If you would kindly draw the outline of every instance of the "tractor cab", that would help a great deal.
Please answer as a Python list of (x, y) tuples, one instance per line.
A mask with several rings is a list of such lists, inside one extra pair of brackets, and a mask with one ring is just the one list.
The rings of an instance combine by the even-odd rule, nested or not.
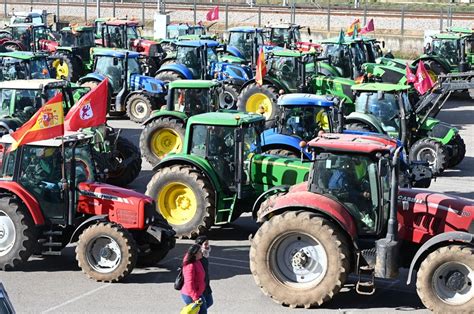
[(46, 54), (21, 51), (13, 51), (15, 52), (0, 53), (0, 81), (5, 81), (21, 79), (45, 79), (50, 77), (50, 71), (48, 65), (48, 55)]
[(222, 91), (222, 83), (217, 81), (197, 80), (178, 80), (169, 83), (168, 87), (167, 106), (167, 110), (172, 111), (177, 111), (185, 113), (187, 117), (202, 113), (215, 111), (219, 110), (219, 96)]
[(198, 25), (192, 25), (181, 23), (179, 24), (171, 24), (167, 25), (166, 30), (166, 39), (178, 39), (183, 36), (187, 36), (190, 35), (195, 36), (196, 39), (198, 39), (206, 35), (206, 30), (204, 26)]
[(17, 12), (13, 11), (8, 15), (11, 15), (10, 22), (10, 24), (22, 24), (29, 23), (37, 25), (47, 25), (47, 18), (48, 14), (46, 10), (34, 10), (30, 12)]
[(337, 69), (341, 77), (344, 77), (354, 79), (358, 77), (362, 74), (362, 65), (369, 61), (366, 52), (366, 48), (363, 41), (359, 38), (345, 37), (343, 42), (340, 38), (335, 38), (324, 40), (321, 43), (323, 47), (323, 57), (330, 58), (331, 65)]
[(102, 28), (102, 46), (112, 48), (131, 49), (132, 43), (133, 40), (142, 38), (141, 37), (139, 28), (141, 27), (138, 22), (134, 21), (124, 20), (114, 20), (103, 23)]
[(242, 58), (255, 64), (256, 62), (258, 51), (260, 47), (264, 47), (265, 38), (264, 35), (264, 29), (260, 28), (250, 27), (236, 27), (228, 29), (228, 35), (225, 41), (228, 45), (227, 49), (229, 50), (233, 47), (235, 47), (241, 55), (236, 55)]
[(383, 57), (383, 53), (382, 48), (386, 47), (385, 46), (385, 42), (384, 41), (380, 42), (373, 38), (363, 37), (361, 37), (364, 46), (364, 50), (366, 54), (366, 58), (367, 62), (374, 63), (379, 58)]
[(43, 25), (29, 24), (16, 24), (10, 25), (7, 29), (11, 35), (10, 37), (3, 38), (0, 40), (0, 44), (4, 46), (8, 50), (35, 51), (39, 50), (39, 41), (43, 39), (51, 39), (52, 35), (50, 30), (47, 26)]
[[(290, 23), (281, 23), (283, 24), (270, 25), (266, 27), (267, 31), (267, 44), (281, 47), (291, 49), (296, 48), (297, 43), (301, 42), (301, 34), (300, 29), (303, 28), (299, 25)], [(308, 32), (310, 32), (309, 29), (308, 27)]]
[(89, 48), (95, 46), (94, 37), (94, 28), (90, 26), (80, 26), (76, 27), (72, 26), (73, 27), (66, 27), (61, 30), (60, 35), (60, 40), (59, 45), (63, 47)]
[(220, 45), (214, 41), (209, 41), (183, 41), (177, 43), (176, 56), (175, 63), (184, 65), (192, 74), (193, 79), (199, 79), (197, 78), (205, 79), (209, 78), (208, 73), (214, 64), (218, 62), (217, 47)]
[(466, 62), (466, 55), (472, 55), (473, 51), (472, 51), (474, 44), (474, 35), (470, 34), (454, 33), (443, 33), (432, 36), (431, 45), (426, 49), (425, 53), (430, 56), (436, 56), (444, 60), (448, 63), (450, 68), (456, 68), (462, 62)]

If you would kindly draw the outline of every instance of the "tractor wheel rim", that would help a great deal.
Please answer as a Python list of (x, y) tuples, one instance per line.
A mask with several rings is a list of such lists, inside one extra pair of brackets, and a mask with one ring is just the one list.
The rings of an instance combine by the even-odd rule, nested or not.
[(474, 280), (474, 271), (468, 266), (462, 263), (456, 262), (447, 262), (438, 267), (433, 273), (432, 282), (432, 286), (438, 298), (445, 303), (452, 305), (462, 305), (471, 300), (474, 296), (474, 290), (473, 286)]
[(174, 130), (168, 128), (164, 128), (159, 130), (152, 135), (151, 142), (151, 149), (154, 155), (161, 158), (172, 152), (180, 152), (182, 144), (181, 138), (178, 133)]
[(220, 108), (223, 109), (228, 109), (233, 107), (235, 102), (235, 100), (234, 96), (230, 93), (226, 91), (224, 91), (220, 96)]
[(292, 232), (281, 235), (274, 243), (270, 259), (270, 266), (275, 272), (276, 277), (284, 284), (300, 288), (313, 287), (320, 283), (327, 271), (328, 265), (328, 259), (326, 251), (319, 241), (310, 235), (298, 232)]
[(56, 79), (65, 79), (67, 78), (69, 74), (69, 70), (68, 66), (66, 62), (61, 62), (61, 60), (54, 60), (52, 64), (53, 68), (55, 68), (56, 72)]
[(12, 219), (4, 212), (0, 210), (0, 256), (6, 255), (10, 251), (14, 245), (16, 238), (16, 231), (15, 226)]
[(246, 111), (248, 112), (255, 113), (259, 113), (263, 108), (263, 116), (267, 119), (271, 116), (272, 112), (272, 102), (270, 98), (266, 95), (262, 93), (257, 93), (250, 96), (246, 103)]
[(158, 194), (158, 203), (160, 212), (168, 222), (174, 225), (182, 225), (187, 223), (195, 217), (197, 210), (197, 199), (195, 194), (191, 188), (187, 185), (179, 182), (173, 182), (164, 186)]
[(112, 238), (108, 236), (104, 235), (100, 235), (89, 242), (87, 246), (86, 253), (86, 257), (89, 264), (95, 271), (102, 273), (109, 273), (114, 271), (119, 266), (122, 259), (122, 256), (119, 244)]
[(426, 147), (420, 150), (417, 155), (417, 160), (424, 161), (428, 162), (428, 163), (430, 167), (434, 167), (436, 163), (437, 159), (436, 156), (436, 152), (434, 149)]
[(147, 104), (143, 101), (141, 100), (139, 100), (132, 104), (131, 108), (131, 112), (133, 116), (139, 119), (144, 119), (149, 113), (148, 114)]

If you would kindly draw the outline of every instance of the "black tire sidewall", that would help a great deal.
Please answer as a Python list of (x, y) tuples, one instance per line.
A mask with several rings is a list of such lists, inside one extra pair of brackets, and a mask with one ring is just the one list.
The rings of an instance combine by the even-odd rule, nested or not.
[(255, 83), (253, 83), (244, 88), (241, 92), (238, 98), (237, 105), (239, 111), (246, 112), (246, 105), (248, 101), (251, 96), (258, 93), (265, 94), (272, 102), (272, 111), (271, 115), (266, 119), (269, 120), (275, 119), (278, 109), (277, 105), (276, 105), (278, 97), (278, 92), (275, 87), (267, 84), (263, 84), (262, 86), (259, 86)]
[(141, 170), (142, 161), (140, 151), (132, 142), (127, 139), (120, 136), (117, 140), (116, 149), (120, 153), (123, 158), (123, 161), (128, 161), (131, 157), (133, 159), (128, 165), (122, 173), (121, 176), (115, 177), (111, 177), (107, 178), (107, 183), (118, 186), (125, 186), (132, 182), (139, 174)]

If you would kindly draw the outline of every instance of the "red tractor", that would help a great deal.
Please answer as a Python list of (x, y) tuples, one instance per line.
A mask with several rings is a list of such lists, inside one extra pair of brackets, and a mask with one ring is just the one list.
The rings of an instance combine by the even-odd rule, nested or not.
[(21, 146), (11, 152), (12, 139), (8, 134), (0, 139), (0, 269), (4, 270), (15, 267), (24, 262), (34, 253), (45, 255), (60, 255), (62, 250), (67, 244), (77, 242), (76, 257), (80, 268), (91, 278), (98, 281), (115, 282), (121, 280), (131, 272), (138, 261), (144, 264), (155, 264), (164, 257), (175, 244), (175, 233), (162, 216), (155, 211), (155, 205), (152, 199), (140, 193), (106, 184), (95, 182), (96, 171), (91, 157), (92, 151), (91, 138), (81, 133), (74, 133), (62, 138), (36, 142)]
[(156, 73), (162, 61), (166, 55), (161, 46), (161, 44), (155, 41), (143, 38), (140, 33), (141, 27), (137, 21), (131, 20), (124, 20), (118, 19), (104, 22), (101, 29), (101, 39), (96, 39), (96, 45), (104, 47), (125, 49), (137, 52), (145, 56), (144, 61), (148, 69), (147, 71), (148, 75)]
[(380, 142), (348, 134), (326, 134), (309, 142), (308, 146), (314, 153), (315, 159), (307, 182), (292, 186), (286, 194), (281, 194), (262, 203), (255, 215), (262, 224), (252, 241), (250, 252), (250, 267), (255, 281), (264, 293), (279, 303), (295, 307), (319, 306), (328, 301), (342, 288), (350, 272), (360, 275), (355, 290), (361, 294), (373, 294), (375, 290), (375, 278), (396, 279), (399, 268), (409, 268), (407, 284), (410, 284), (413, 271), (417, 270), (416, 284), (419, 297), (428, 309), (441, 313), (466, 313), (474, 310), (474, 202), (466, 199), (415, 189), (399, 188), (399, 178), (400, 148), (395, 149)]

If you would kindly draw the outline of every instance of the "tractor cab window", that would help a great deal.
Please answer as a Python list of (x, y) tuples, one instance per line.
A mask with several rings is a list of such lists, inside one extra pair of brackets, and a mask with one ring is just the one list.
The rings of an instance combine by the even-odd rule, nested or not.
[(457, 40), (451, 39), (433, 39), (432, 43), (431, 44), (432, 54), (438, 55), (438, 56), (446, 58), (449, 62), (451, 64), (457, 64), (460, 62), (458, 53), (457, 44)]
[(30, 66), (31, 78), (36, 79), (41, 79), (50, 78), (50, 76), (46, 59), (34, 59), (30, 61)]
[(347, 45), (333, 44), (329, 44), (325, 46), (323, 53), (323, 57), (331, 57), (331, 64), (339, 70), (343, 77), (351, 77), (351, 66), (349, 58), (350, 52)]
[(115, 93), (121, 89), (122, 84), (122, 80), (121, 78), (123, 71), (122, 59), (118, 59), (116, 64), (114, 66), (114, 57), (104, 56), (99, 56), (96, 60), (95, 72), (103, 75), (108, 77), (109, 81), (112, 86)]
[[(74, 186), (77, 186), (81, 182), (94, 181), (95, 176), (94, 163), (91, 158), (91, 152), (89, 144), (81, 144), (76, 147), (74, 152), (75, 162), (75, 182)], [(66, 166), (68, 170), (67, 173), (71, 173), (71, 166), (72, 148), (68, 147), (65, 151), (66, 155)], [(67, 180), (70, 180), (69, 176)]]
[(185, 88), (181, 89), (177, 88), (178, 89), (173, 89), (173, 97), (174, 107), (176, 111), (185, 112), (189, 116), (191, 116), (213, 110), (207, 107), (212, 103), (211, 95), (210, 95), (209, 89), (193, 89)]
[(64, 201), (60, 183), (62, 178), (61, 167), (61, 147), (24, 146), (21, 157), (21, 164), (19, 174), (19, 183), (32, 193), (38, 201), (42, 210), (48, 218), (63, 218), (65, 201)]
[(178, 38), (179, 36), (183, 36), (187, 34), (187, 30), (183, 28), (168, 28), (167, 33), (167, 38), (172, 39)]
[(208, 64), (210, 64), (218, 62), (218, 58), (216, 53), (215, 48), (207, 48), (207, 60)]
[(132, 74), (141, 74), (141, 68), (137, 58), (129, 58), (128, 61), (128, 74), (129, 76)]
[(27, 121), (42, 105), (40, 94), (40, 90), (32, 90), (2, 89), (0, 92), (1, 114), (3, 116), (12, 116), (22, 118), (22, 120)]
[(200, 35), (205, 35), (205, 31), (204, 27), (199, 26), (195, 26), (195, 27), (190, 28), (190, 33), (194, 34), (195, 35), (202, 36)]
[(231, 46), (235, 47), (243, 54), (245, 59), (249, 60), (251, 58), (252, 54), (252, 47), (253, 43), (254, 33), (238, 32), (231, 32), (229, 35), (228, 45)]
[(50, 39), (49, 34), (49, 29), (45, 27), (34, 27), (33, 29), (35, 36), (35, 40), (37, 41), (43, 39)]
[(60, 45), (66, 47), (72, 47), (76, 45), (76, 36), (72, 33), (74, 32), (67, 31), (63, 31), (62, 33), (61, 31)]
[(240, 179), (242, 179), (242, 184), (246, 185), (250, 184), (250, 163), (252, 156), (256, 153), (261, 153), (260, 149), (261, 145), (260, 140), (260, 133), (258, 130), (258, 128), (253, 125), (243, 128), (243, 154), (242, 158), (243, 162), (243, 170), (244, 176)]
[(2, 59), (0, 70), (2, 80), (9, 81), (9, 80), (26, 79), (28, 78), (27, 62), (14, 58), (6, 57)]
[(288, 45), (291, 43), (290, 30), (289, 28), (273, 28), (271, 31), (271, 42), (276, 45), (278, 46), (285, 47), (283, 46)]
[(306, 141), (310, 140), (317, 136), (317, 135), (320, 130), (329, 131), (329, 126), (328, 113), (323, 108), (316, 106), (306, 106), (302, 107), (294, 106), (287, 106), (283, 108), (283, 113), (280, 119), (281, 123), (281, 133), (289, 135), (295, 135)]
[(178, 47), (177, 52), (176, 63), (185, 65), (192, 73), (194, 78), (199, 78), (202, 71), (202, 65), (199, 58), (199, 48), (193, 47), (186, 47), (180, 46), (182, 47)]
[(10, 180), (13, 178), (15, 162), (18, 150), (10, 151), (9, 146), (11, 145), (0, 144), (0, 170), (1, 168), (0, 176), (0, 180)]
[(138, 31), (138, 30), (137, 26), (127, 26), (127, 39), (129, 40), (136, 39), (140, 38)]
[(376, 227), (378, 223), (378, 210), (379, 206), (377, 164), (373, 162), (370, 158), (363, 156), (359, 156), (328, 154), (319, 154), (316, 159), (313, 168), (312, 182), (310, 186), (311, 192), (322, 194), (334, 199), (342, 203), (347, 211), (353, 216), (360, 233), (372, 233), (376, 231)]
[(11, 30), (12, 38), (13, 38), (21, 42), (24, 46), (28, 48), (31, 40), (29, 31), (30, 29), (31, 28), (24, 26), (26, 27), (12, 27)]
[(301, 34), (299, 29), (297, 28), (293, 28), (293, 41), (294, 43), (299, 42), (301, 42)]
[(110, 36), (110, 43), (107, 43), (108, 46), (114, 48), (124, 48), (123, 35), (123, 30), (121, 26), (112, 26), (108, 25), (107, 28), (108, 33)]
[(383, 130), (388, 133), (398, 133), (400, 128), (398, 118), (400, 113), (399, 108), (398, 101), (394, 94), (384, 93), (383, 98), (379, 99), (378, 93), (365, 92), (367, 93), (361, 93), (359, 97), (357, 97), (355, 106), (357, 112), (368, 114), (375, 116), (381, 123)]
[(269, 70), (279, 81), (285, 82), (289, 89), (292, 90), (296, 89), (298, 85), (298, 69), (296, 63), (296, 59), (291, 57), (279, 57), (270, 59), (270, 63)]

